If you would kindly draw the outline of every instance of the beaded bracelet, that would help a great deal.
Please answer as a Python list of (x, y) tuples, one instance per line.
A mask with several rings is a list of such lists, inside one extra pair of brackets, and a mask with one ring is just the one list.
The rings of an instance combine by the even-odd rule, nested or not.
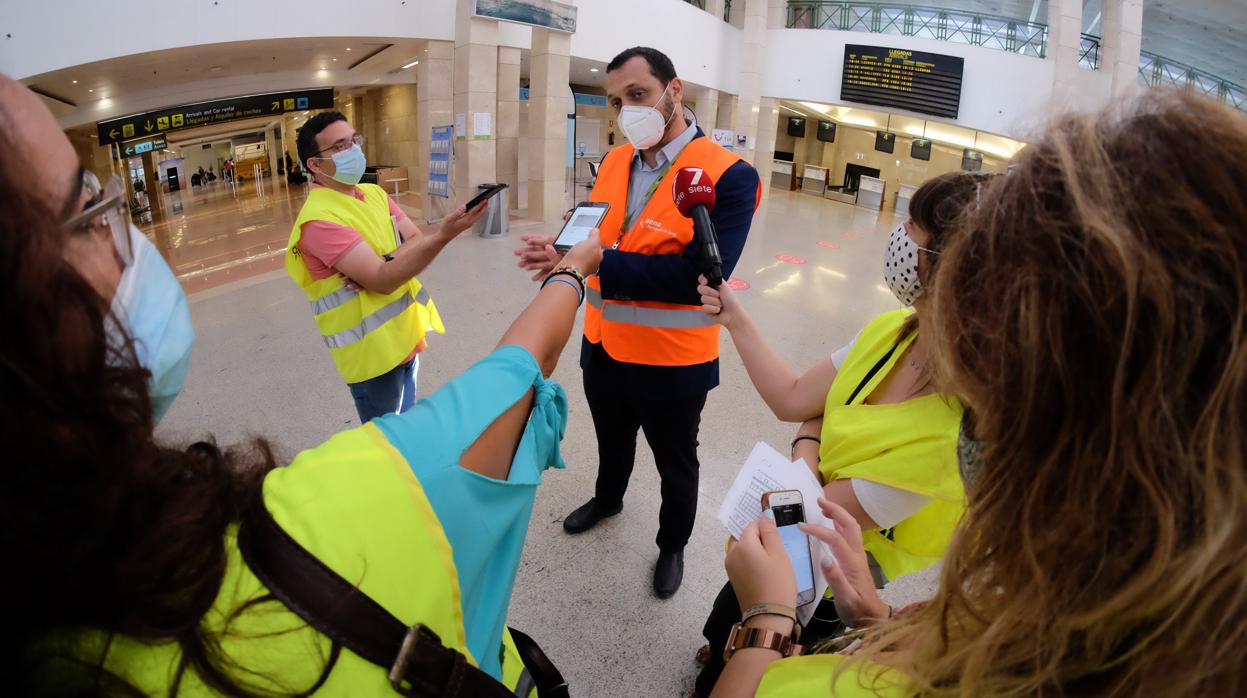
[(586, 277), (576, 267), (568, 265), (564, 265), (551, 272), (549, 276), (562, 275), (567, 275), (575, 278), (580, 285), (584, 287), (586, 283)]

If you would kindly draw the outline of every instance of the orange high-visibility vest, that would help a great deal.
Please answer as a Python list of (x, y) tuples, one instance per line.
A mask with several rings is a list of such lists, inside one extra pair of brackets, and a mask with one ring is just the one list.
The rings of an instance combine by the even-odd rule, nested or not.
[[(719, 357), (719, 326), (702, 313), (701, 306), (645, 301), (602, 299), (599, 277), (589, 276), (584, 331), (589, 342), (601, 344), (610, 357), (625, 363), (665, 366), (682, 366), (704, 363)], [(742, 159), (705, 137), (697, 137), (692, 140), (678, 156), (626, 232), (622, 229), (626, 211), (629, 178), (634, 149), (629, 143), (615, 148), (604, 157), (589, 201), (610, 203), (610, 209), (599, 225), (602, 243), (609, 247), (618, 242), (618, 251), (653, 255), (681, 254), (694, 237), (693, 223), (676, 209), (671, 192), (676, 172), (685, 167), (698, 167), (711, 182), (717, 182), (723, 173)], [(756, 208), (761, 192), (760, 186), (754, 200)], [(688, 283), (694, 287), (697, 279), (689, 278)]]

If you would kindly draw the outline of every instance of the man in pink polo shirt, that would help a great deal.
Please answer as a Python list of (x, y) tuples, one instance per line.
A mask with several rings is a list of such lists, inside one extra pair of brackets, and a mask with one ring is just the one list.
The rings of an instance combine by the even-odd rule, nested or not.
[[(347, 280), (348, 286), (361, 292), (391, 293), (425, 269), (447, 243), (478, 220), (485, 208), (484, 203), (468, 214), (462, 206), (446, 217), (437, 229), (424, 233), (389, 197), (385, 196), (401, 245), (390, 254), (379, 255), (356, 230), (337, 221), (316, 219), (303, 221), (297, 246), (299, 255), (313, 280), (321, 280), (340, 273)], [(340, 112), (325, 112), (314, 116), (297, 132), (297, 148), (300, 160), (313, 177), (313, 189), (325, 188), (343, 196), (365, 202), (365, 193), (358, 185), (367, 166), (361, 147), (363, 139)], [(385, 413), (404, 411), (414, 403), (419, 354), (427, 347), (423, 337), (413, 337), (410, 353), (391, 370), (364, 381), (348, 384), (362, 424)]]

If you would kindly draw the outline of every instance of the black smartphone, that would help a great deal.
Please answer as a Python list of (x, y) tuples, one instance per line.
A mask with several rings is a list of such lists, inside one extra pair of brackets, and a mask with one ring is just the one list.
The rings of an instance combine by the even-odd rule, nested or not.
[(553, 245), (558, 252), (565, 252), (578, 243), (586, 239), (594, 228), (598, 227), (601, 221), (609, 210), (609, 204), (604, 202), (583, 202), (576, 207), (560, 232)]
[(497, 194), (509, 186), (504, 183), (499, 183), (488, 189), (483, 191), (468, 202), (465, 206), (465, 210), (470, 212), (481, 203)]

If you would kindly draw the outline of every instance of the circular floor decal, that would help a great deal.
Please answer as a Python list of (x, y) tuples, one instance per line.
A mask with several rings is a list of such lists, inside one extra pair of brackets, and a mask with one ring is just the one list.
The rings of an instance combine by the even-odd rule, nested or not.
[(798, 256), (786, 254), (776, 255), (776, 259), (785, 263), (799, 265), (806, 264), (806, 260)]
[(750, 284), (740, 279), (734, 278), (730, 278), (726, 281), (726, 285), (734, 291), (742, 291), (750, 288)]
[(842, 246), (838, 243), (825, 241), (818, 241), (818, 245), (825, 248), (834, 249), (838, 249)]

